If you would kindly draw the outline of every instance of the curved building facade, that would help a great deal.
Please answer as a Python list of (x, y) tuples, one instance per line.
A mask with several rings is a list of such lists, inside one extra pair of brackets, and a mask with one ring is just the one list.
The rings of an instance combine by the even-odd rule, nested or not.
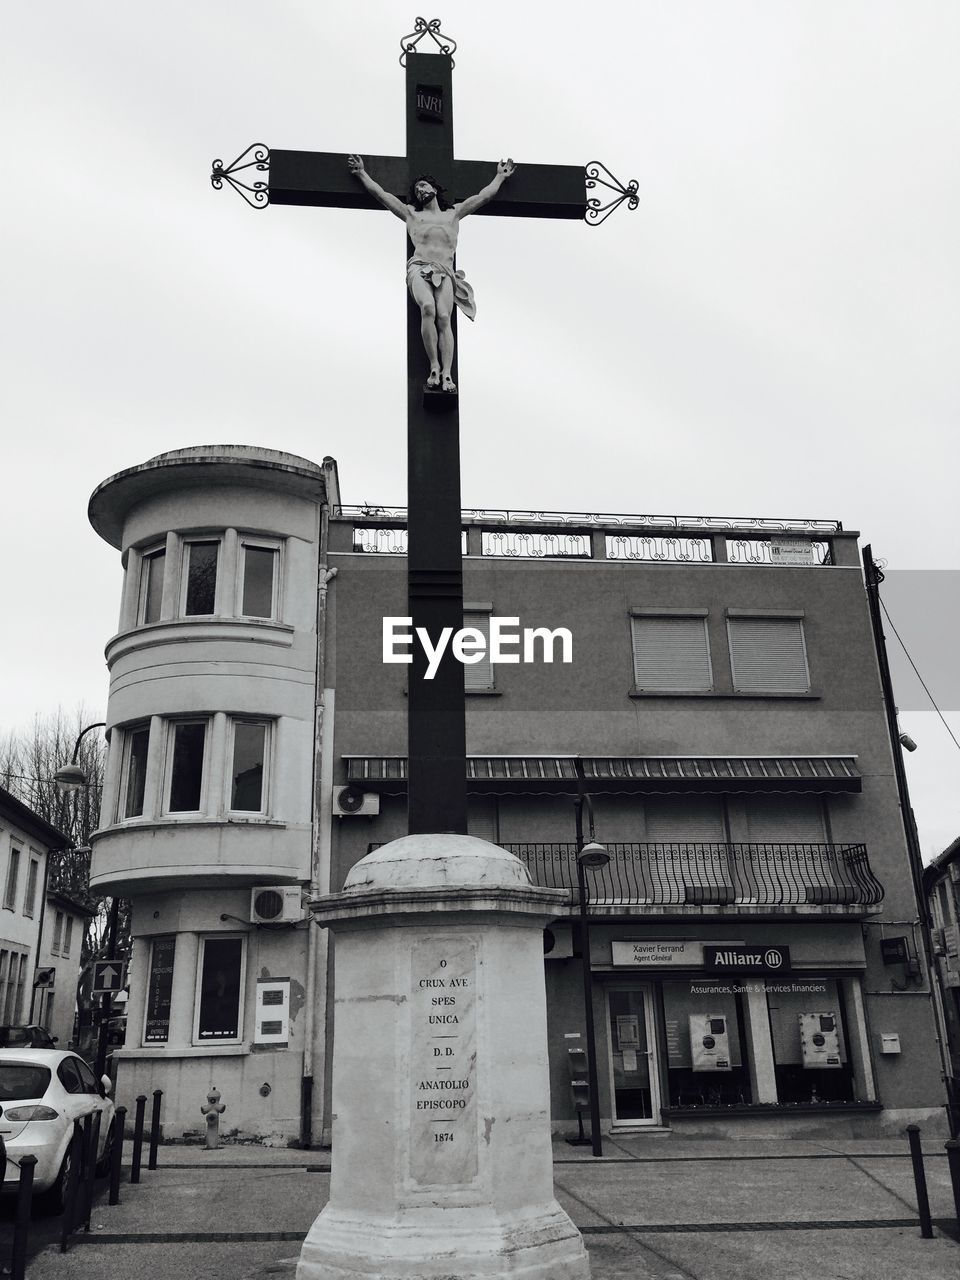
[[(175, 1135), (200, 1127), (199, 1106), (215, 1083), (229, 1109), (224, 1126), (267, 1139), (288, 1139), (302, 1133), (301, 1080), (309, 1074), (315, 1028), (308, 1012), (316, 961), (300, 900), (318, 873), (314, 850), (314, 745), (317, 734), (318, 574), (327, 500), (336, 489), (335, 463), (317, 464), (277, 451), (233, 445), (175, 450), (108, 478), (94, 491), (88, 511), (95, 530), (122, 553), (124, 576), (119, 629), (107, 645), (109, 752), (100, 827), (93, 839), (91, 888), (131, 900), (133, 940), (126, 1042), (118, 1052), (119, 1082), (124, 1094), (164, 1089), (164, 1128)], [(252, 929), (260, 907), (267, 924)]]

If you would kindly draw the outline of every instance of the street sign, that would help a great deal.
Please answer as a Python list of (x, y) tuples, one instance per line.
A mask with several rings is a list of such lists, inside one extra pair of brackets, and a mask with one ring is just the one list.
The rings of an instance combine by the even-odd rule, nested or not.
[(126, 963), (121, 960), (102, 960), (94, 962), (92, 990), (93, 995), (113, 994), (120, 991), (125, 986), (125, 977)]

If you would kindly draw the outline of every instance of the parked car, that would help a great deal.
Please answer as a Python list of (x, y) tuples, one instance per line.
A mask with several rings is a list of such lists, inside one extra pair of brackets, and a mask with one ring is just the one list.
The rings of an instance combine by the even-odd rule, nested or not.
[(122, 1046), (125, 1041), (127, 1014), (119, 1014), (109, 1018), (107, 1022), (107, 1044), (114, 1046)]
[(35, 1024), (26, 1025), (12, 1025), (0, 1026), (0, 1047), (20, 1047), (55, 1048), (59, 1038), (51, 1035), (43, 1026)]
[(3, 1192), (15, 1191), (19, 1176), (18, 1161), (27, 1154), (36, 1155), (34, 1186), (45, 1206), (58, 1213), (63, 1208), (71, 1164), (77, 1155), (74, 1145), (74, 1122), (92, 1114), (100, 1114), (100, 1128), (96, 1163), (99, 1174), (107, 1172), (114, 1135), (114, 1103), (108, 1095), (111, 1087), (109, 1076), (97, 1081), (89, 1065), (71, 1051), (27, 1047), (0, 1049), (0, 1133), (7, 1153)]

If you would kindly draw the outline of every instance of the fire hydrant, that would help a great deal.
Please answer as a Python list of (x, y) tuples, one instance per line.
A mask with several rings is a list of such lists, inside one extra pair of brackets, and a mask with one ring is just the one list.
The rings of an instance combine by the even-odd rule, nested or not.
[(214, 1085), (207, 1095), (208, 1100), (206, 1105), (201, 1105), (201, 1113), (205, 1116), (207, 1129), (206, 1134), (206, 1149), (211, 1150), (219, 1148), (219, 1119), (226, 1106), (220, 1102), (221, 1095)]

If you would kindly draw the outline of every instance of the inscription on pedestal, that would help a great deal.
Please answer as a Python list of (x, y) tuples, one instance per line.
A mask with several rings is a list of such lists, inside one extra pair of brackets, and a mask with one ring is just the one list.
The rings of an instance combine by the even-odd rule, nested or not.
[(421, 941), (413, 946), (411, 982), (411, 1092), (410, 1171), (412, 1179), (420, 1185), (454, 1185), (472, 1182), (478, 1171), (478, 1143), (476, 1096), (476, 1019), (477, 939), (458, 934)]

